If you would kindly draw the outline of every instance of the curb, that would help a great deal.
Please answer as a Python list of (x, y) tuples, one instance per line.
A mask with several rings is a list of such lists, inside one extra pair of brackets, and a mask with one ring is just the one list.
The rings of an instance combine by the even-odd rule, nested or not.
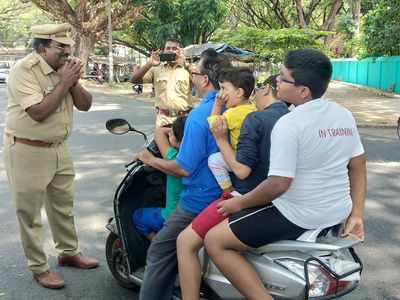
[(386, 129), (396, 129), (397, 127), (397, 125), (391, 124), (373, 124), (357, 123), (357, 128), (369, 128)]
[(393, 93), (378, 89), (370, 87), (352, 83), (347, 82), (338, 80), (331, 80), (336, 83), (341, 84), (347, 85), (358, 89), (373, 93), (377, 95), (383, 96), (391, 98), (399, 98), (400, 100), (400, 94)]

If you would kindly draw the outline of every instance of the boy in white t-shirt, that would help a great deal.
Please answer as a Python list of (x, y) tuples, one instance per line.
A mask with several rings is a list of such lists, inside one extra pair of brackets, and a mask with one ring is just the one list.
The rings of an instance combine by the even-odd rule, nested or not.
[(271, 139), (270, 170), (267, 179), (249, 193), (218, 203), (218, 212), (230, 217), (209, 231), (205, 238), (206, 251), (219, 269), (242, 294), (247, 299), (273, 299), (262, 284), (252, 266), (241, 256), (240, 252), (280, 240), (295, 239), (308, 229), (325, 228), (346, 220), (344, 235), (352, 234), (364, 240), (363, 215), (366, 187), (366, 158), (354, 118), (348, 110), (335, 103), (322, 98), (329, 84), (332, 72), (332, 66), (329, 59), (321, 52), (309, 49), (301, 49), (288, 52), (278, 79), (278, 97), (296, 107), (277, 121), (272, 132)]

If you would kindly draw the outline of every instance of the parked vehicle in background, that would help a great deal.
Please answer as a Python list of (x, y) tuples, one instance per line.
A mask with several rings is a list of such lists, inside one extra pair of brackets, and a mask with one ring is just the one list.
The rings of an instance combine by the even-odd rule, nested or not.
[(6, 83), (8, 79), (8, 75), (12, 64), (10, 63), (12, 62), (4, 61), (0, 61), (0, 83)]

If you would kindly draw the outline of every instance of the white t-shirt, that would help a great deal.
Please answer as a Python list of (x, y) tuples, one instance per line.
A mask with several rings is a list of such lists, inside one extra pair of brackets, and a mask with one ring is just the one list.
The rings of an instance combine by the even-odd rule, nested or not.
[(296, 107), (293, 111), (280, 118), (273, 128), (271, 139), (271, 152), (269, 176), (280, 176), (294, 178), (288, 191), (272, 202), (284, 216), (293, 223), (305, 229), (323, 228), (337, 224), (347, 218), (351, 212), (352, 206), (348, 173), (347, 167), (350, 159), (364, 153), (364, 149), (360, 139), (356, 124), (351, 112), (336, 103), (320, 98)]

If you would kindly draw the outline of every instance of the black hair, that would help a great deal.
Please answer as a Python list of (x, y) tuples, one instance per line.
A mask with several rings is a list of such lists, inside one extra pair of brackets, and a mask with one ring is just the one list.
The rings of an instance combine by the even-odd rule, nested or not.
[(209, 48), (202, 52), (200, 56), (200, 62), (199, 69), (200, 73), (206, 75), (211, 83), (215, 89), (219, 90), (219, 84), (218, 80), (221, 70), (228, 67), (231, 67), (231, 64), (227, 57), (222, 54), (216, 53), (215, 49)]
[(172, 124), (172, 130), (178, 142), (181, 142), (183, 138), (184, 132), (185, 123), (187, 118), (187, 116), (180, 116), (182, 117), (178, 117)]
[[(277, 74), (273, 74), (275, 75), (270, 75), (261, 85), (260, 83), (260, 87), (263, 86), (269, 85), (271, 89), (272, 93), (275, 98), (277, 98), (278, 91), (277, 88), (277, 78), (279, 75)], [(281, 100), (281, 101), (285, 103), (288, 107), (291, 106), (291, 103)]]
[(200, 54), (200, 60), (201, 58), (210, 57), (216, 57), (218, 56), (218, 52), (214, 49), (213, 48), (209, 48), (205, 50)]
[(170, 42), (176, 43), (180, 45), (181, 48), (182, 46), (182, 42), (178, 39), (174, 37), (170, 37), (166, 39), (165, 43)]
[(253, 91), (255, 86), (255, 79), (253, 73), (249, 68), (239, 67), (229, 67), (231, 68), (226, 68), (221, 71), (218, 78), (219, 82), (230, 82), (235, 88), (239, 88), (243, 89), (244, 93), (244, 97), (249, 98)]
[(50, 44), (52, 41), (51, 39), (33, 38), (32, 45), (32, 47), (35, 51), (40, 52), (42, 47), (46, 48), (50, 46)]
[(284, 61), (284, 66), (288, 69), (295, 81), (296, 85), (302, 85), (306, 86), (310, 89), (313, 99), (319, 98), (324, 94), (328, 87), (332, 73), (332, 65), (329, 59), (326, 55), (319, 51), (311, 49), (299, 49), (288, 52)]
[(272, 93), (275, 98), (277, 97), (277, 80), (278, 74), (273, 74), (275, 75), (271, 75), (261, 84), (264, 86), (269, 85), (271, 87)]

